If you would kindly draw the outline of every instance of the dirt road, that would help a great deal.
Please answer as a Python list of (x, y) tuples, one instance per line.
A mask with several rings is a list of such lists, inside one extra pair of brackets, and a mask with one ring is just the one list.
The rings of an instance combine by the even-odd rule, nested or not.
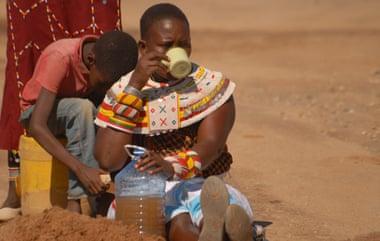
[[(192, 28), (193, 51), (192, 60), (213, 69), (220, 70), (238, 84), (235, 96), (238, 111), (237, 120), (229, 141), (235, 159), (229, 180), (247, 195), (254, 206), (257, 219), (274, 222), (268, 229), (268, 239), (273, 240), (289, 240), (308, 241), (331, 240), (380, 240), (380, 23), (380, 2), (376, 0), (357, 1), (353, 0), (238, 0), (234, 1), (198, 0), (188, 1), (173, 1), (183, 8), (190, 20)], [(124, 29), (137, 35), (138, 17), (154, 1), (122, 1)], [(0, 185), (4, 187), (6, 180), (5, 162), (1, 162)], [(0, 199), (4, 198), (5, 188), (0, 189)], [(3, 30), (0, 41), (5, 43)], [(3, 68), (4, 54), (0, 59)]]

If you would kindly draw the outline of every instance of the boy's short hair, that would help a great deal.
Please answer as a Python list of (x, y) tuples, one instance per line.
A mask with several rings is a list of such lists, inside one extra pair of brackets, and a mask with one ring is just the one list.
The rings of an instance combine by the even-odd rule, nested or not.
[(161, 4), (157, 4), (150, 7), (145, 11), (140, 19), (140, 29), (141, 39), (145, 39), (144, 38), (150, 27), (154, 22), (165, 18), (175, 18), (180, 20), (184, 22), (189, 26), (190, 26), (187, 18), (180, 8), (172, 4), (166, 3), (159, 3)]
[(103, 74), (105, 78), (109, 81), (115, 82), (122, 76), (126, 74), (134, 69), (136, 65), (138, 57), (138, 53), (137, 44), (135, 40), (132, 36), (127, 33), (120, 31), (115, 30), (115, 31), (106, 32), (97, 40), (94, 47), (95, 61), (95, 65), (98, 70)]

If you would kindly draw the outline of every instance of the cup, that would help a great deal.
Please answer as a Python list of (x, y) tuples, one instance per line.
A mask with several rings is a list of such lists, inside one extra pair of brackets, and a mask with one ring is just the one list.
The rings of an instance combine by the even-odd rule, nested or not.
[(167, 66), (171, 75), (177, 79), (181, 79), (187, 76), (191, 71), (191, 69), (192, 65), (186, 52), (183, 48), (178, 47), (174, 47), (169, 49), (166, 53), (168, 57), (170, 62), (164, 61), (163, 60), (163, 64)]

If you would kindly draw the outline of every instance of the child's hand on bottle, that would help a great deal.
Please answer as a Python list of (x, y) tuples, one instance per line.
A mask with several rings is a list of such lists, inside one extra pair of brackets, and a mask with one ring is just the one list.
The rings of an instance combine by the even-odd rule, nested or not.
[(135, 168), (142, 172), (146, 171), (150, 174), (155, 174), (160, 172), (164, 172), (168, 177), (172, 177), (174, 174), (174, 169), (171, 163), (163, 159), (163, 158), (159, 153), (151, 151), (149, 151), (147, 155), (146, 155), (142, 158), (136, 163)]

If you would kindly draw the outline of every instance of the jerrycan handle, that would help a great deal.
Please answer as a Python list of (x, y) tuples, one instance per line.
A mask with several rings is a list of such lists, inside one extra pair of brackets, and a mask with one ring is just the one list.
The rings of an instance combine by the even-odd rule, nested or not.
[(128, 144), (127, 143), (124, 147), (127, 153), (131, 158), (131, 159), (135, 160), (139, 159), (146, 154), (147, 154), (148, 150), (145, 148), (140, 146)]

